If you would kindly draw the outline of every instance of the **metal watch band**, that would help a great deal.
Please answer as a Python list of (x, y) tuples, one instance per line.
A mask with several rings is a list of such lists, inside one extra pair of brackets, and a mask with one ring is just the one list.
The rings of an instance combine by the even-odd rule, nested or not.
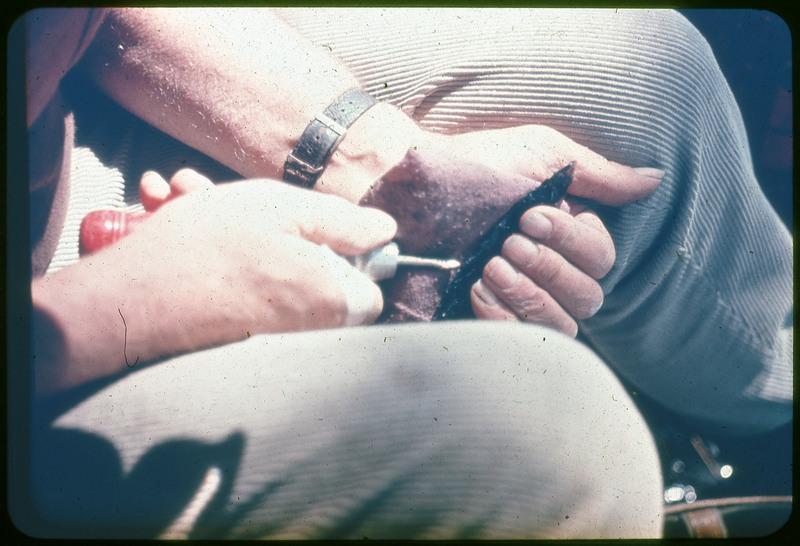
[(308, 188), (313, 187), (323, 170), (327, 161), (350, 125), (354, 122), (367, 110), (377, 102), (375, 99), (361, 89), (351, 89), (342, 94), (307, 126), (285, 163), (283, 177), (284, 181)]

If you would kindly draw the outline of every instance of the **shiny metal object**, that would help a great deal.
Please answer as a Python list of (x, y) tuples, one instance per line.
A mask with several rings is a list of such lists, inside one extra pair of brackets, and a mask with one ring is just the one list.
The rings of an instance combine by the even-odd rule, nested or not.
[(346, 257), (347, 261), (373, 281), (378, 281), (391, 278), (396, 274), (398, 266), (422, 267), (443, 270), (450, 270), (458, 268), (461, 264), (458, 260), (450, 259), (440, 259), (416, 256), (402, 255), (396, 243), (391, 242), (382, 247), (368, 253), (353, 257)]

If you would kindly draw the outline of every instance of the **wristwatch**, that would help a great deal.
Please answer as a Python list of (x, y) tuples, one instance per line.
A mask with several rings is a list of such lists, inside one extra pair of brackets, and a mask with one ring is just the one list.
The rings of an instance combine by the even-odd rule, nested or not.
[(314, 186), (325, 167), (326, 163), (348, 129), (361, 115), (377, 102), (374, 98), (364, 91), (356, 88), (346, 91), (321, 113), (315, 117), (306, 128), (293, 149), (289, 154), (284, 165), (284, 181), (303, 187), (310, 188)]

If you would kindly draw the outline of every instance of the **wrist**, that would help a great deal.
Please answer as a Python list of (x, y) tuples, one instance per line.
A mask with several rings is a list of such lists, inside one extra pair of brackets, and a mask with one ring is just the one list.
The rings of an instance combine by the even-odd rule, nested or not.
[[(97, 321), (97, 316), (105, 313), (104, 308), (87, 314), (78, 302), (71, 296), (75, 293), (61, 282), (62, 272), (36, 279), (31, 284), (32, 305), (32, 351), (36, 393), (47, 394), (79, 385), (97, 377), (118, 371), (114, 369), (101, 370), (101, 363), (106, 364), (104, 350), (111, 346), (119, 346), (115, 339), (111, 339), (106, 316)], [(97, 354), (90, 354), (85, 351), (87, 346), (96, 348)]]
[(424, 138), (425, 132), (409, 117), (396, 107), (387, 103), (378, 103), (368, 110), (352, 124), (334, 152), (329, 159), (325, 169), (315, 186), (315, 190), (337, 194), (356, 204), (369, 191), (373, 183), (404, 157), (409, 148), (418, 143)]
[[(141, 298), (135, 301), (128, 276), (143, 279), (142, 275), (129, 268), (124, 273), (102, 261), (93, 266), (87, 264), (88, 260), (84, 259), (53, 274), (34, 279), (31, 285), (34, 323), (32, 329), (36, 390), (40, 394), (52, 393), (125, 371), (135, 366), (141, 367), (148, 361), (159, 355), (157, 337), (150, 328), (146, 311), (133, 311), (145, 309)], [(128, 323), (133, 327), (127, 332)]]

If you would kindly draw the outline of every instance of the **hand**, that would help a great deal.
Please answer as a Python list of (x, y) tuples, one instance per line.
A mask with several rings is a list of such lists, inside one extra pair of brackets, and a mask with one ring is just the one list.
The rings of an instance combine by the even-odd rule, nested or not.
[(340, 255), (356, 255), (370, 250), (392, 240), (397, 224), (385, 213), (353, 205), (341, 198), (295, 188), (277, 181), (253, 180), (214, 186), (193, 171), (181, 171), (169, 184), (150, 173), (143, 182), (142, 192), (147, 208), (154, 212), (128, 236), (58, 272), (35, 280), (31, 285), (35, 310), (47, 327), (35, 331), (37, 390), (56, 390), (124, 370), (127, 361), (149, 362), (169, 355), (240, 340), (258, 333), (315, 329), (370, 322), (382, 312), (382, 294), (378, 287), (328, 248)]
[[(615, 252), (612, 239), (599, 217), (585, 206), (567, 200), (560, 210), (546, 206), (533, 208), (523, 216), (520, 226), (522, 233), (511, 236), (503, 245), (502, 256), (492, 259), (485, 269), (483, 278), (474, 285), (471, 294), (473, 309), (477, 317), (491, 319), (521, 320), (550, 326), (574, 338), (578, 331), (576, 320), (589, 318), (599, 310), (603, 301), (603, 293), (598, 281), (613, 267)], [(455, 144), (496, 168), (523, 174), (527, 171), (540, 181), (570, 161), (577, 161), (574, 177), (569, 193), (610, 205), (621, 205), (638, 200), (655, 191), (663, 174), (655, 169), (635, 169), (611, 162), (554, 130), (540, 126), (522, 126), (508, 129), (465, 134), (454, 137)]]
[[(166, 211), (152, 218), (172, 225), (171, 229), (185, 231), (182, 243), (185, 247), (188, 234), (196, 231), (225, 233), (226, 239), (235, 234), (240, 238), (231, 246), (239, 251), (253, 249), (259, 253), (251, 258), (260, 263), (254, 271), (253, 264), (241, 263), (238, 255), (232, 257), (232, 263), (254, 276), (248, 279), (239, 274), (237, 284), (251, 282), (251, 291), (245, 295), (251, 301), (265, 300), (272, 313), (261, 328), (254, 326), (254, 331), (282, 331), (361, 323), (373, 320), (380, 314), (382, 299), (379, 289), (346, 263), (319, 247), (323, 244), (339, 254), (349, 256), (369, 251), (390, 240), (396, 230), (393, 220), (379, 211), (358, 208), (334, 196), (323, 196), (270, 181), (249, 181), (215, 186), (209, 179), (188, 168), (175, 174), (169, 183), (154, 172), (145, 173), (139, 186), (143, 204), (147, 212)], [(220, 271), (221, 278), (230, 278), (230, 274)], [(249, 246), (246, 242), (252, 236), (256, 237)], [(238, 302), (239, 308), (246, 308), (245, 302)], [(221, 222), (215, 227), (211, 218)], [(198, 244), (198, 253), (204, 248)], [(297, 285), (291, 291), (288, 285)], [(183, 222), (191, 224), (181, 228)]]
[[(653, 192), (659, 184), (661, 173), (655, 169), (635, 169), (611, 162), (553, 130), (537, 126), (522, 127), (449, 136), (429, 136), (407, 153), (405, 159), (386, 173), (362, 202), (388, 211), (399, 223), (397, 238), (407, 251), (444, 256), (458, 255), (477, 239), (509, 206), (570, 161), (577, 162), (570, 193), (608, 204), (619, 205), (640, 199)], [(514, 318), (547, 324), (574, 336), (577, 331), (576, 319), (588, 318), (602, 305), (602, 292), (597, 281), (609, 271), (614, 261), (614, 247), (609, 234), (595, 214), (583, 206), (566, 202), (559, 211), (549, 206), (537, 210), (554, 225), (549, 236), (531, 231), (527, 239), (519, 235), (509, 240), (502, 253), (506, 258), (493, 260), (485, 273), (492, 273), (495, 283), (486, 278), (475, 287), (472, 296), (474, 312), (481, 318)], [(518, 286), (512, 277), (515, 273), (523, 278)], [(403, 300), (401, 287), (394, 299)], [(540, 245), (534, 246), (530, 237), (537, 238)], [(411, 306), (407, 300), (401, 307)]]
[(634, 168), (610, 161), (557, 131), (545, 126), (535, 125), (526, 125), (503, 129), (483, 131), (454, 135), (448, 138), (447, 148), (465, 157), (482, 163), (497, 170), (512, 173), (542, 181), (570, 162), (575, 161), (573, 181), (568, 193), (607, 205), (618, 206), (635, 202), (648, 196), (656, 190), (664, 173), (656, 168)]
[(502, 247), (502, 257), (494, 257), (485, 268), (483, 278), (474, 285), (471, 292), (472, 305), (477, 317), (498, 320), (516, 320), (547, 325), (573, 337), (578, 334), (577, 320), (589, 318), (598, 311), (603, 301), (603, 292), (597, 281), (607, 274), (615, 260), (614, 246), (610, 235), (596, 214), (581, 204), (570, 203), (558, 208), (543, 206), (530, 209), (521, 219), (521, 232), (508, 238)]

